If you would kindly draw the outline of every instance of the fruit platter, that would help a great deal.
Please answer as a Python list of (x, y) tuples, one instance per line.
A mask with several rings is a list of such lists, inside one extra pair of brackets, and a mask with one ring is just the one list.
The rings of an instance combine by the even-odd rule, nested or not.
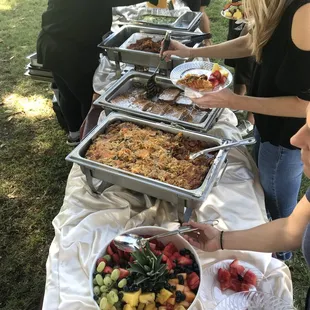
[(239, 2), (230, 2), (226, 4), (221, 12), (221, 15), (226, 18), (228, 19), (237, 20), (243, 20), (245, 16), (244, 15), (244, 10), (243, 6), (242, 1), (237, 1)]
[[(105, 310), (183, 310), (190, 309), (196, 300), (200, 286), (201, 268), (196, 252), (185, 239), (178, 235), (176, 235), (157, 240), (152, 240), (143, 248), (130, 253), (119, 250), (112, 240), (104, 249), (96, 259), (93, 267), (93, 271), (91, 279), (91, 289), (94, 301), (97, 305), (98, 309)], [(166, 229), (157, 227), (142, 227), (129, 230), (125, 233), (134, 233), (144, 237), (148, 237), (158, 233), (166, 232)]]

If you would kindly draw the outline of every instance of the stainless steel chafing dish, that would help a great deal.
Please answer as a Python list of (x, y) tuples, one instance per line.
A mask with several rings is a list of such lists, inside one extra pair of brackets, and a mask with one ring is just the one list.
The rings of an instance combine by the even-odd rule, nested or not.
[[(106, 93), (99, 97), (93, 104), (101, 106), (105, 109), (107, 115), (113, 111), (120, 112), (133, 115), (173, 124), (181, 128), (186, 128), (193, 129), (197, 131), (205, 131), (209, 130), (219, 117), (223, 110), (221, 109), (213, 109), (209, 112), (205, 112), (206, 116), (203, 118), (201, 123), (193, 123), (182, 120), (170, 118), (164, 115), (159, 115), (144, 111), (139, 111), (125, 107), (117, 106), (110, 101), (117, 96), (126, 92), (136, 83), (145, 85), (147, 81), (150, 77), (152, 73), (146, 73), (131, 71), (126, 74), (120, 79), (110, 88), (106, 92)], [(157, 84), (163, 88), (174, 87), (174, 86), (170, 79), (162, 76), (157, 76), (156, 79)]]
[[(215, 145), (221, 145), (227, 141), (210, 136), (176, 128), (162, 123), (158, 123), (129, 116), (118, 113), (110, 113), (103, 122), (99, 125), (67, 156), (66, 160), (78, 164), (81, 168), (87, 179), (89, 185), (93, 191), (98, 192), (98, 188), (94, 187), (93, 178), (103, 180), (105, 184), (114, 184), (170, 202), (174, 204), (182, 205), (186, 205), (186, 201), (190, 201), (194, 200), (203, 201), (205, 197), (209, 194), (212, 188), (219, 179), (222, 174), (226, 162), (227, 150), (221, 150), (217, 155), (214, 162), (201, 186), (194, 190), (189, 190), (178, 187), (156, 180), (105, 165), (85, 158), (86, 152), (96, 137), (104, 132), (107, 127), (116, 121), (132, 122), (139, 125), (152, 127), (167, 132), (175, 134), (181, 132), (184, 136), (192, 139), (210, 142)], [(101, 185), (98, 187), (102, 190), (104, 187)]]
[[(98, 46), (106, 51), (108, 57), (111, 61), (115, 61), (117, 63), (124, 63), (131, 64), (143, 67), (150, 67), (157, 68), (159, 58), (158, 54), (154, 53), (127, 49), (122, 46), (132, 35), (138, 33), (161, 36), (164, 37), (167, 29), (154, 28), (131, 25), (127, 25), (122, 27), (118, 32), (112, 34), (103, 40)], [(166, 70), (168, 72), (178, 65), (190, 60), (173, 56), (170, 62), (161, 62), (160, 69)], [(191, 36), (192, 35), (197, 35), (197, 33), (181, 31), (176, 31), (172, 30), (171, 37), (176, 39), (179, 38), (182, 40), (182, 38)], [(195, 47), (199, 46), (199, 44), (196, 44)]]
[[(143, 9), (139, 11), (137, 16), (129, 20), (131, 22), (134, 24), (138, 24), (146, 26), (157, 27), (170, 28), (189, 31), (193, 31), (197, 29), (199, 25), (202, 14), (201, 12), (184, 11), (159, 9)], [(173, 17), (177, 19), (173, 22), (167, 23), (162, 22), (162, 23), (158, 22), (146, 21), (142, 18), (147, 15), (154, 16), (159, 18), (162, 16), (169, 17)]]
[(26, 67), (25, 75), (30, 77), (35, 80), (39, 81), (48, 82), (52, 82), (53, 79), (52, 74), (49, 70), (45, 69), (41, 63), (40, 65), (37, 61), (37, 54), (35, 53), (33, 53), (26, 58), (30, 60), (30, 62)]

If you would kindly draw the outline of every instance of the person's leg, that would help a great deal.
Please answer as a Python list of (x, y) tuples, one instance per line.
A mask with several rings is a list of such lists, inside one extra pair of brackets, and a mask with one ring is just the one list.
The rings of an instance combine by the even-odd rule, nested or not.
[[(303, 165), (301, 159), (300, 150), (293, 150), (285, 148), (281, 146), (275, 146), (268, 142), (260, 143), (258, 154), (258, 167), (260, 176), (261, 184), (264, 190), (266, 208), (273, 220), (290, 216), (297, 203), (303, 169)], [(277, 257), (284, 260), (290, 259), (292, 254), (289, 252), (277, 253)]]
[(67, 124), (68, 128), (70, 132), (77, 132), (82, 124), (82, 119), (80, 109), (80, 103), (77, 97), (73, 93), (70, 89), (65, 80), (57, 73), (53, 72), (53, 77), (59, 91), (59, 103), (61, 111)]

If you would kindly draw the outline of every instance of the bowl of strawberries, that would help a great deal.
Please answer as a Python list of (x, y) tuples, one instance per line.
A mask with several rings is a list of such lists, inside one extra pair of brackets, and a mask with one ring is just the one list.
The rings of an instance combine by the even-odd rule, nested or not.
[[(156, 240), (152, 240), (146, 243), (145, 247), (133, 252), (125, 252), (118, 249), (114, 244), (113, 240), (107, 243), (97, 257), (92, 266), (92, 275), (90, 278), (90, 289), (98, 309), (105, 310), (183, 310), (192, 309), (198, 301), (197, 297), (200, 289), (200, 285), (202, 270), (198, 255), (192, 246), (181, 235), (175, 235)], [(167, 229), (159, 227), (147, 226), (142, 227), (137, 227), (126, 231), (122, 234), (135, 234), (145, 238), (168, 231)]]

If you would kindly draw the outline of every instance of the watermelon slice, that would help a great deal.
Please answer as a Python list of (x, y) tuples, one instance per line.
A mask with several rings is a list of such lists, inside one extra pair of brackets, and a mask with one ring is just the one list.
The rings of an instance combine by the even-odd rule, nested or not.
[(171, 243), (168, 243), (165, 247), (163, 251), (163, 255), (164, 253), (167, 257), (171, 257), (174, 253), (178, 251), (174, 244), (170, 242)]
[(248, 270), (245, 274), (243, 278), (243, 282), (250, 285), (256, 286), (257, 282), (257, 278), (255, 274), (252, 271)]
[(200, 283), (200, 279), (198, 275), (194, 272), (190, 273), (187, 277), (187, 282), (190, 289), (192, 290), (196, 289), (199, 285)]

